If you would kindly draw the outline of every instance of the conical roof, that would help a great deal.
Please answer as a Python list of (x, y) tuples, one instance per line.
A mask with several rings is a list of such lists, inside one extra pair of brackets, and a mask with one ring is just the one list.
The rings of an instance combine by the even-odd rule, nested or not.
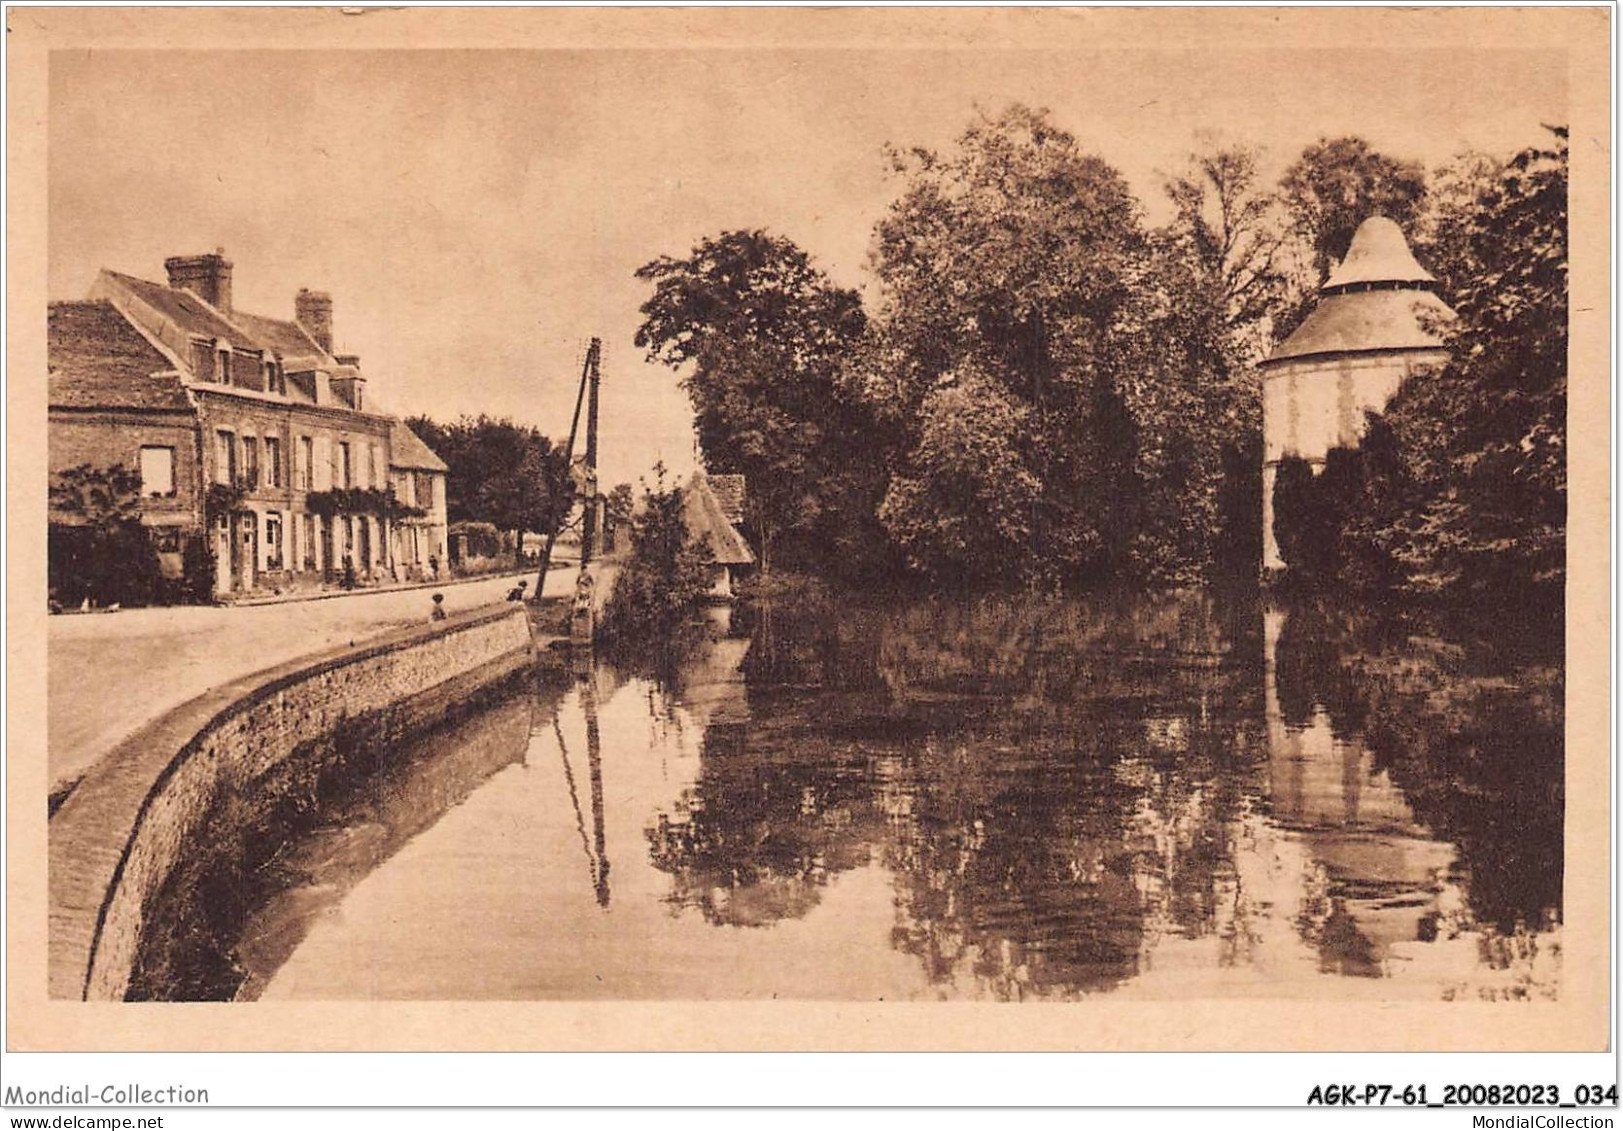
[(1379, 350), (1425, 350), (1441, 348), (1444, 343), (1441, 331), (1455, 316), (1453, 311), (1431, 291), (1416, 289), (1395, 289), (1326, 294), (1299, 327), (1268, 356), (1264, 365), (1312, 355), (1358, 353)]
[(1344, 260), (1332, 271), (1312, 312), (1264, 362), (1264, 366), (1311, 355), (1357, 353), (1378, 350), (1428, 350), (1443, 347), (1442, 331), (1456, 315), (1434, 292), (1435, 278), (1416, 261), (1398, 224), (1378, 214), (1367, 219), (1357, 229)]
[(1376, 283), (1402, 283), (1425, 284), (1435, 282), (1435, 278), (1416, 261), (1399, 225), (1385, 216), (1376, 215), (1368, 218), (1356, 230), (1345, 258), (1331, 272), (1322, 289), (1328, 293), (1347, 286)]
[(738, 531), (727, 519), (705, 473), (701, 471), (695, 473), (684, 490), (682, 498), (684, 521), (691, 539), (707, 538), (715, 563), (723, 565), (746, 565), (755, 563), (754, 556)]

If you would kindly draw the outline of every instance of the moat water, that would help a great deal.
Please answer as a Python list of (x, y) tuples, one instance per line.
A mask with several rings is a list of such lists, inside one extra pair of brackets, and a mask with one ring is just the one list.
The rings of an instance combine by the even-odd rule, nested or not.
[(809, 605), (717, 611), (707, 637), (657, 672), (598, 665), (514, 696), (410, 748), (328, 827), (278, 861), (294, 882), (253, 917), (238, 949), (247, 997), (310, 999), (609, 999), (1064, 1000), (1099, 994), (1153, 998), (1269, 997), (1384, 1000), (1552, 998), (1560, 991), (1563, 840), (1562, 675), (1559, 642), (1521, 628), (1463, 635), (1400, 621), (1192, 594), (1122, 601), (926, 603), (880, 609)]

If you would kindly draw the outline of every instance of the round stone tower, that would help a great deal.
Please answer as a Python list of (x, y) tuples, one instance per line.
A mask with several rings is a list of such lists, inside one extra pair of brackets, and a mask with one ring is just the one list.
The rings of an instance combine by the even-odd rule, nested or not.
[(1299, 456), (1320, 468), (1332, 447), (1356, 445), (1361, 435), (1366, 410), (1382, 411), (1403, 380), (1411, 375), (1436, 370), (1448, 359), (1437, 328), (1455, 315), (1435, 293), (1436, 281), (1415, 259), (1398, 224), (1383, 216), (1372, 216), (1358, 227), (1344, 260), (1330, 274), (1310, 315), (1261, 365), (1263, 388), (1263, 477), (1264, 571), (1269, 572), (1283, 568), (1273, 529), (1273, 493), (1279, 461), (1286, 456)]

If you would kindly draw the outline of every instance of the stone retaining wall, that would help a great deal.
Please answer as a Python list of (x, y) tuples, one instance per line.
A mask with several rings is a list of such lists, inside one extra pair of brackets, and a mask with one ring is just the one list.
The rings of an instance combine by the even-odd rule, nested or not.
[(152, 902), (203, 816), (222, 791), (242, 789), (297, 750), (328, 738), (342, 721), (386, 710), (395, 726), (424, 726), (454, 698), (509, 675), (534, 657), (530, 625), (522, 605), (504, 604), (289, 663), (221, 686), (163, 716), (123, 742), (92, 768), (49, 821), (49, 987), (51, 997), (117, 1001), (124, 996)]

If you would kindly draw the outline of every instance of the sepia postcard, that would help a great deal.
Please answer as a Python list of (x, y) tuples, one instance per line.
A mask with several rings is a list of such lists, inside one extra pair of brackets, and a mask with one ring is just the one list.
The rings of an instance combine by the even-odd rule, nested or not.
[(1609, 623), (1610, 11), (1604, 8), (486, 9), (8, 8), (8, 1039), (13, 1050), (1563, 1051), (1605, 1049), (1613, 994)]

